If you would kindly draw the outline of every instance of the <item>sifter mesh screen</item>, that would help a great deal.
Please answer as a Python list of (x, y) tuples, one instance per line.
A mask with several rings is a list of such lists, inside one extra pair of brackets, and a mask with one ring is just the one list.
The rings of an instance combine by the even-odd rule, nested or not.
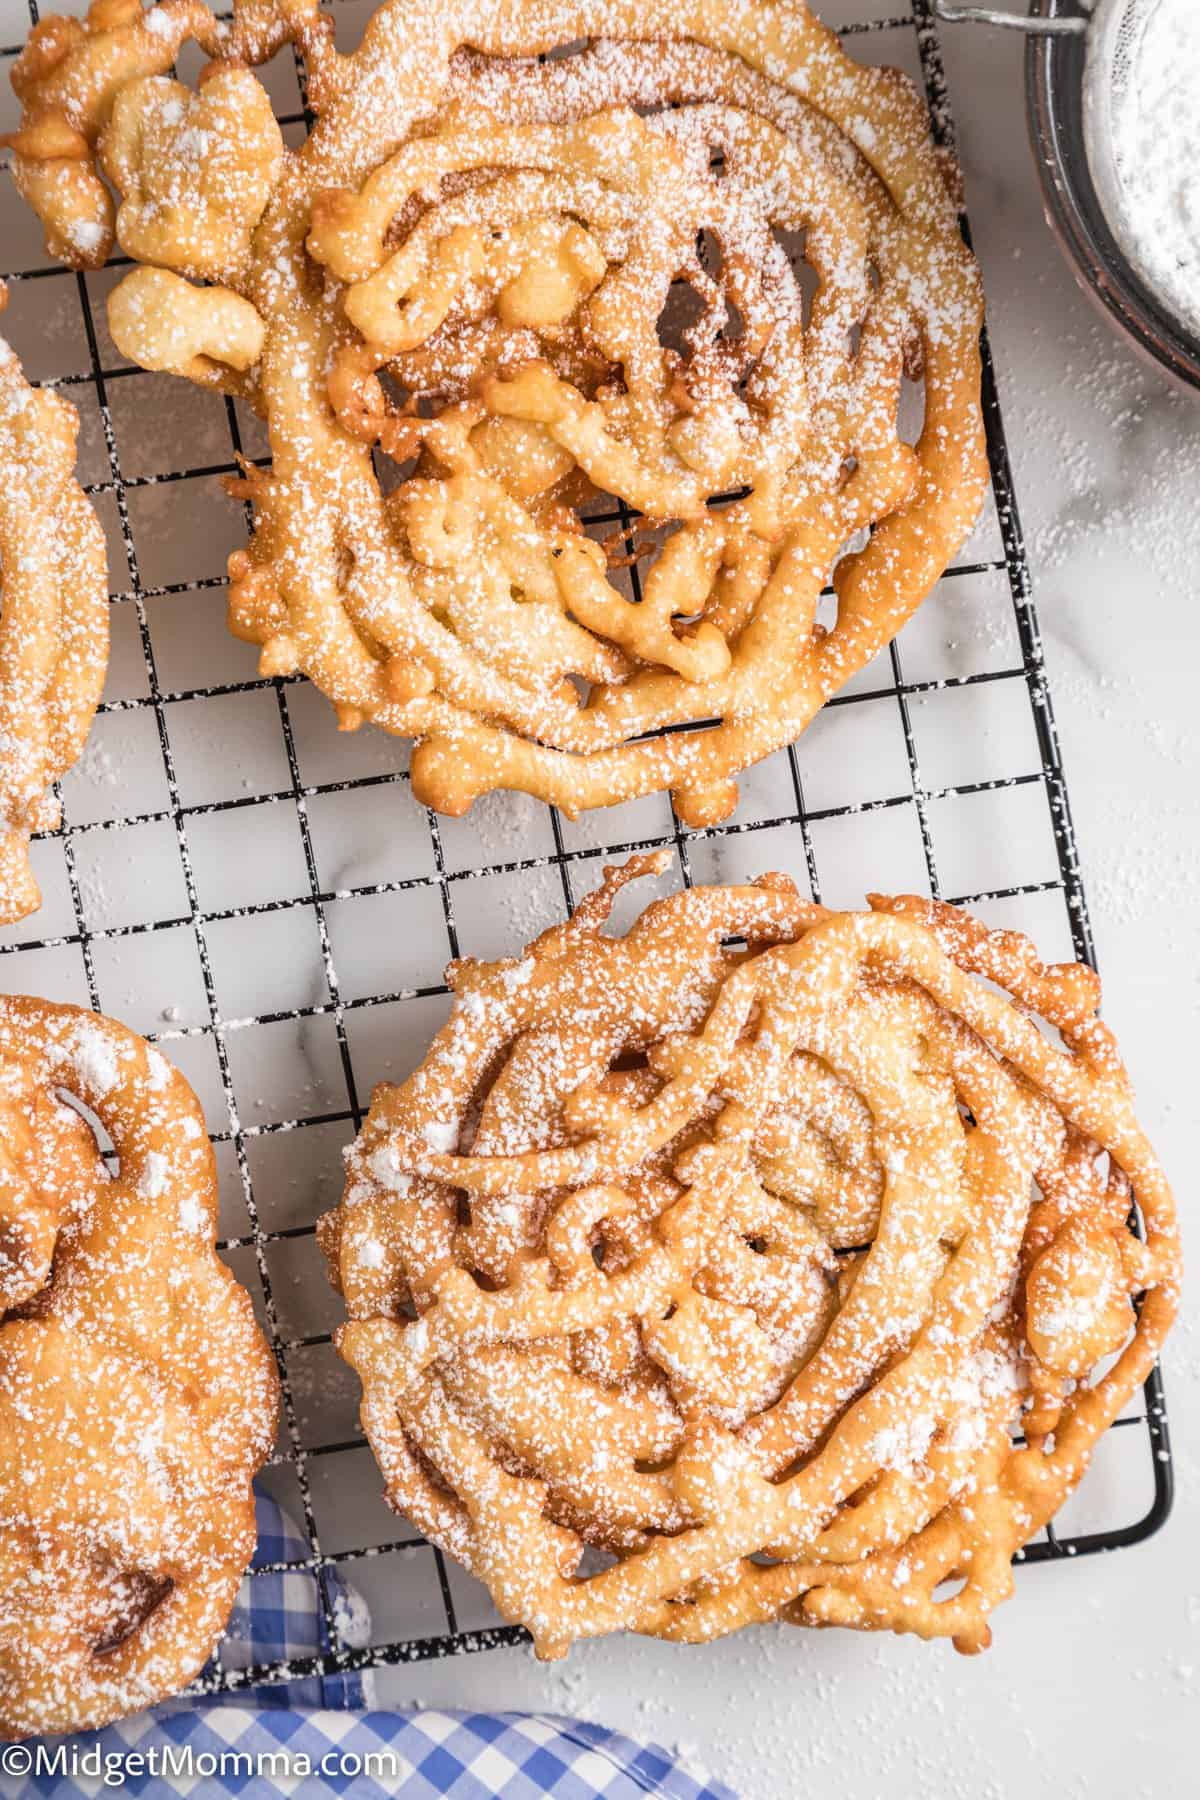
[(1113, 102), (1119, 105), (1126, 99), (1135, 66), (1137, 50), (1150, 18), (1157, 9), (1159, 0), (1105, 0), (1096, 13), (1091, 29), (1089, 55), (1108, 67), (1102, 78), (1107, 82)]
[[(1169, 158), (1170, 133), (1180, 127), (1178, 92), (1163, 100), (1163, 59), (1178, 38), (1178, 56), (1185, 60), (1177, 84), (1186, 90), (1187, 57), (1196, 55), (1199, 42), (1183, 30), (1173, 34), (1160, 0), (1099, 0), (1088, 24), (1082, 113), (1086, 154), (1096, 194), (1127, 271), (1140, 278), (1151, 295), (1183, 324), (1193, 326), (1198, 316), (1195, 292), (1196, 253), (1188, 220), (1195, 209), (1194, 176), (1185, 154)], [(1148, 153), (1150, 143), (1162, 148), (1156, 156)], [(1185, 28), (1189, 20), (1176, 18), (1173, 23)]]

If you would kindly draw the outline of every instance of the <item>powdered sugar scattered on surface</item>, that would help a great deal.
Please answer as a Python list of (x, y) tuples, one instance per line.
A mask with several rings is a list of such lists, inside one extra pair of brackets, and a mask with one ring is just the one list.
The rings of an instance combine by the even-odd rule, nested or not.
[[(1114, 347), (1103, 323), (1082, 317), (1062, 344), (1063, 376), (1074, 396), (1071, 416), (1053, 416), (1037, 403), (1017, 409), (1014, 435), (1052, 687), (1064, 728), (1069, 770), (1073, 743), (1095, 739), (1108, 753), (1092, 764), (1090, 781), (1075, 783), (1074, 796), (1093, 908), (1101, 931), (1142, 928), (1152, 919), (1175, 940), (1200, 891), (1199, 822), (1188, 773), (1200, 760), (1200, 722), (1180, 691), (1190, 683), (1188, 627), (1176, 604), (1187, 606), (1188, 571), (1200, 562), (1200, 517), (1193, 500), (1200, 483), (1200, 437), (1195, 428), (1195, 400)], [(1165, 716), (1157, 716), (1150, 696), (1162, 693)], [(1107, 772), (1120, 759), (1123, 779)], [(1053, 483), (1042, 473), (1053, 462)]]

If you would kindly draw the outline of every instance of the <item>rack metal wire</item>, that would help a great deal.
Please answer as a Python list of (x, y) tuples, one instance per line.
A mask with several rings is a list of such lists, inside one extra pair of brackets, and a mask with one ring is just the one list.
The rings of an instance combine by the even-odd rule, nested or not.
[[(166, 1047), (202, 1093), (224, 1175), (229, 1227), (221, 1247), (256, 1296), (282, 1375), (285, 1421), (266, 1483), (304, 1527), (306, 1554), (256, 1569), (313, 1585), (328, 1630), (329, 1653), (283, 1664), (208, 1668), (196, 1691), (217, 1691), (525, 1643), (523, 1629), (491, 1622), (483, 1591), (388, 1515), (326, 1330), (304, 1329), (333, 1318), (313, 1247), (315, 1196), (336, 1200), (336, 1153), (363, 1120), (364, 1078), (417, 1059), (447, 992), (440, 975), (446, 955), (512, 948), (570, 906), (600, 858), (658, 846), (674, 850), (679, 881), (752, 873), (784, 861), (816, 897), (856, 903), (867, 880), (919, 886), (1009, 922), (1056, 930), (1075, 955), (1094, 963), (1094, 950), (992, 357), (985, 335), (983, 394), (995, 513), (981, 554), (949, 571), (938, 591), (973, 596), (946, 617), (984, 617), (985, 632), (942, 668), (917, 638), (924, 675), (906, 675), (913, 626), (830, 706), (802, 741), (744, 779), (744, 801), (730, 822), (701, 832), (684, 828), (663, 800), (615, 809), (574, 826), (530, 801), (479, 827), (441, 821), (411, 800), (401, 744), (377, 737), (364, 752), (327, 746), (324, 702), (296, 679), (247, 676), (245, 661), (202, 683), (172, 681), (198, 642), (192, 618), (225, 583), (218, 572), (155, 580), (146, 555), (157, 547), (165, 495), (173, 536), (207, 531), (198, 495), (256, 448), (234, 403), (223, 403), (229, 456), (178, 468), (130, 469), (130, 444), (153, 423), (153, 408), (113, 404), (123, 382), (153, 380), (110, 355), (99, 306), (105, 280), (38, 263), (5, 274), (13, 296), (48, 285), (75, 292), (87, 366), (46, 371), (43, 380), (94, 402), (99, 473), (87, 489), (112, 518), (113, 565), (129, 570), (111, 597), (124, 670), (110, 685), (83, 769), (63, 783), (64, 824), (36, 845), (49, 913), (63, 929), (30, 937), (27, 924), (0, 933), (0, 990), (57, 993), (124, 1016)], [(1151, 1536), (1171, 1510), (1172, 1462), (1158, 1371), (1113, 1433), (1126, 1476), (1135, 1457), (1145, 1503), (1122, 1511), (1112, 1496), (1125, 1482), (1101, 1483), (1101, 1515), (1049, 1529), (1023, 1553), (1029, 1564), (1118, 1548)], [(943, 744), (964, 741), (944, 720), (937, 782), (922, 776), (931, 746), (920, 709), (969, 695), (973, 722), (995, 718), (994, 696), (1021, 694), (1031, 753), (1024, 765), (956, 780)], [(863, 51), (911, 61), (927, 92), (936, 139), (953, 148), (954, 131), (932, 0), (887, 17), (840, 21), (836, 2), (822, 8)], [(372, 1642), (352, 1643), (329, 1579), (334, 1569), (367, 1594), (376, 1616)], [(857, 787), (838, 787), (816, 746), (847, 743), (838, 715), (853, 725)], [(266, 770), (221, 786), (211, 767), (246, 736)], [(971, 887), (963, 847), (989, 841), (992, 870), (999, 836), (1007, 875)], [(0, 39), (20, 39), (38, 0), (0, 0)], [(308, 123), (300, 68), (278, 110), (289, 132)], [(134, 866), (115, 907), (103, 883), (115, 850)], [(290, 968), (253, 968), (271, 950), (252, 928), (263, 918)], [(903, 756), (875, 755), (889, 702)], [(147, 1012), (163, 997), (166, 962), (176, 970), (185, 1003)], [(374, 952), (361, 951), (363, 928), (384, 909)], [(121, 991), (124, 950), (138, 959), (132, 986)], [(370, 829), (355, 843), (359, 805), (370, 805)], [(380, 990), (377, 975), (398, 964), (404, 978)], [(21, 44), (0, 42), (0, 68), (7, 69)], [(18, 203), (4, 196), (0, 246)], [(248, 990), (258, 1003), (229, 1010), (229, 999)], [(629, 535), (633, 519), (624, 507), (611, 521)], [(275, 751), (258, 755), (268, 725)]]

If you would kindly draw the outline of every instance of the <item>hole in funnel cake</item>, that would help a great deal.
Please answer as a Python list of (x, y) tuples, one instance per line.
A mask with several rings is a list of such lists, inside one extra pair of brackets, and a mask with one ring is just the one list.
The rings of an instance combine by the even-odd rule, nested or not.
[(160, 1579), (139, 1570), (127, 1575), (113, 1570), (113, 1594), (114, 1616), (107, 1621), (102, 1634), (93, 1645), (92, 1654), (100, 1658), (111, 1653), (127, 1642), (173, 1591), (174, 1583), (169, 1579)]
[(61, 1086), (55, 1089), (55, 1097), (64, 1106), (80, 1118), (89, 1133), (109, 1175), (115, 1180), (120, 1175), (120, 1159), (112, 1138), (97, 1113), (83, 1100), (69, 1089)]
[[(29, 1255), (28, 1234), (17, 1220), (0, 1220), (0, 1272), (8, 1271), (19, 1272)], [(0, 1306), (0, 1322), (9, 1315)]]

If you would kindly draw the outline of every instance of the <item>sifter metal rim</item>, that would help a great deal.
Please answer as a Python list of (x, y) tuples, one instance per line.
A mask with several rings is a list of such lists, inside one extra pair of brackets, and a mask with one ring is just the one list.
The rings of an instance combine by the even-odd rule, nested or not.
[(1189, 332), (1134, 269), (1109, 225), (1087, 149), (1083, 104), (1087, 27), (1102, 23), (1104, 1), (1094, 11), (1077, 0), (1031, 0), (1030, 17), (1045, 21), (1077, 21), (1075, 30), (1029, 38), (1026, 48), (1025, 73), (1028, 126), (1048, 221), (1083, 288), (1140, 350), (1184, 383), (1200, 389), (1200, 338)]

